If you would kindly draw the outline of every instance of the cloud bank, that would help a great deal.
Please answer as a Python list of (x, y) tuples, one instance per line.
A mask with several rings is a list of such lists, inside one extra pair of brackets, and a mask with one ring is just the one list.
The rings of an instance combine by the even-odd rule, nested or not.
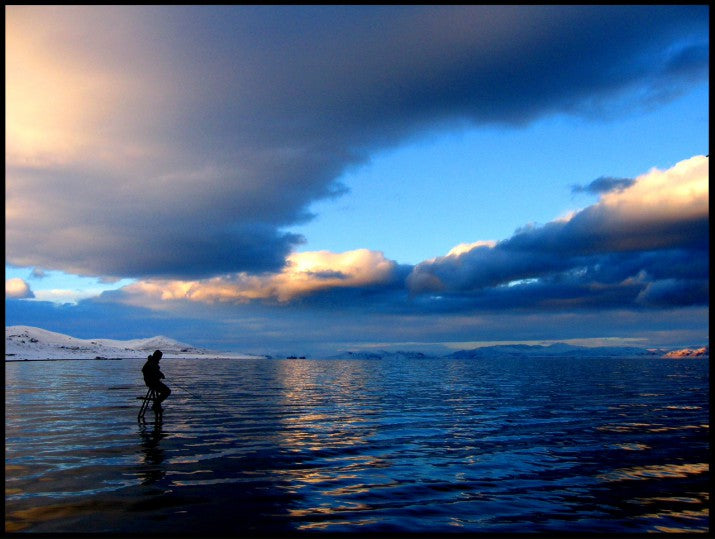
[(588, 307), (613, 307), (657, 305), (705, 305), (709, 303), (708, 283), (709, 273), (709, 159), (703, 155), (684, 160), (665, 172), (655, 169), (635, 179), (629, 188), (608, 192), (595, 204), (575, 213), (568, 218), (553, 221), (543, 226), (524, 226), (510, 238), (491, 245), (479, 245), (416, 265), (406, 281), (412, 294), (439, 295), (447, 303), (523, 307), (561, 308)]
[(244, 272), (202, 280), (145, 280), (123, 288), (124, 302), (148, 306), (163, 301), (246, 303), (287, 303), (299, 301), (316, 306), (323, 304), (348, 309), (357, 304), (366, 311), (402, 313), (478, 311), (502, 311), (510, 309), (534, 309), (542, 311), (704, 306), (709, 304), (709, 158), (697, 155), (666, 170), (652, 170), (634, 179), (629, 187), (604, 193), (596, 204), (541, 226), (528, 225), (516, 231), (512, 237), (501, 241), (479, 241), (454, 247), (449, 253), (411, 267), (386, 259), (383, 254), (363, 249), (344, 253), (312, 252), (291, 254), (282, 271), (255, 276)]
[[(667, 100), (708, 75), (708, 6), (10, 6), (6, 7), (6, 263), (101, 277), (136, 277), (159, 288), (143, 291), (162, 296), (218, 301), (224, 298), (290, 300), (333, 288), (344, 291), (391, 282), (401, 269), (377, 253), (310, 255), (322, 261), (306, 272), (293, 254), (302, 239), (285, 228), (309, 219), (309, 203), (345, 192), (335, 179), (349, 166), (364, 163), (373, 150), (392, 145), (417, 132), (461, 123), (520, 125), (551, 113), (610, 114)], [(686, 221), (667, 216), (662, 226), (636, 215), (632, 202), (623, 197), (603, 202), (565, 222), (523, 232), (493, 247), (482, 246), (416, 267), (409, 281), (412, 294), (441, 290), (474, 291), (503, 284), (504, 279), (538, 278), (542, 286), (579, 266), (600, 279), (629, 263), (654, 276), (664, 272), (656, 261), (636, 263), (634, 253), (657, 252), (679, 264), (686, 257), (678, 240), (701, 234), (699, 216)], [(677, 274), (666, 277), (641, 301), (666, 301), (688, 276)], [(602, 240), (615, 260), (598, 266), (595, 256), (606, 257)], [(567, 258), (559, 263), (549, 254), (566, 247)], [(168, 282), (193, 283), (173, 290)], [(352, 267), (344, 261), (353, 255), (360, 259)], [(591, 225), (601, 234), (588, 238)], [(615, 275), (603, 282), (616, 287)]]

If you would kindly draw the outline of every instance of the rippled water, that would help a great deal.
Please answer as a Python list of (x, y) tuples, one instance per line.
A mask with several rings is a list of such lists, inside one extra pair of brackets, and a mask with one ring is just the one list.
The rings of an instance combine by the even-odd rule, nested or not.
[(630, 360), (572, 358), (564, 359), (368, 361), (352, 360), (164, 360), (161, 365), (173, 393), (165, 405), (163, 423), (137, 423), (138, 396), (144, 394), (139, 360), (31, 362), (6, 363), (6, 531), (63, 532), (285, 533), (306, 530), (381, 532), (707, 531), (709, 527), (708, 363), (701, 360)]

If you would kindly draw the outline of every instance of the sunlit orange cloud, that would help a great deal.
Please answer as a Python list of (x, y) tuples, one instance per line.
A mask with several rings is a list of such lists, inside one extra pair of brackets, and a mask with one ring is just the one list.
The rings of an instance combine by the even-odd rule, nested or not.
[(13, 278), (6, 280), (6, 297), (11, 298), (22, 298), (33, 297), (33, 293), (27, 283), (23, 279), (19, 278)]
[(662, 219), (695, 217), (709, 215), (709, 158), (701, 155), (684, 160), (664, 171), (655, 168), (637, 178), (631, 186), (623, 190), (610, 192), (603, 195), (598, 205), (626, 219)]
[(391, 276), (396, 266), (395, 262), (386, 259), (382, 253), (363, 249), (339, 253), (321, 251), (294, 253), (289, 256), (282, 272), (263, 276), (240, 273), (233, 275), (193, 281), (163, 280), (140, 281), (122, 289), (135, 299), (143, 297), (164, 300), (187, 300), (206, 303), (223, 302), (244, 303), (252, 300), (269, 299), (287, 302), (297, 297), (325, 289), (366, 286), (387, 281)]

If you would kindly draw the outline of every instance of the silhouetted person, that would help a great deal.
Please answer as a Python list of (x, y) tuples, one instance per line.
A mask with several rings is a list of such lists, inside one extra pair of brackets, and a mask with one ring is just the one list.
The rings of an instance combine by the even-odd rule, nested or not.
[(159, 367), (159, 361), (163, 355), (160, 350), (156, 350), (153, 354), (148, 356), (147, 360), (142, 369), (143, 376), (147, 387), (155, 390), (158, 394), (158, 400), (154, 402), (153, 409), (156, 411), (161, 411), (161, 404), (170, 394), (172, 390), (160, 381), (165, 378)]

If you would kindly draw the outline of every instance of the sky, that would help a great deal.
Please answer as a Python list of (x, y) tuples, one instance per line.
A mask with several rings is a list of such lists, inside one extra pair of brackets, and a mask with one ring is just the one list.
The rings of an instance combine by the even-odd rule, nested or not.
[(409, 350), (439, 353), (497, 343), (627, 344), (648, 347), (696, 346), (709, 343), (709, 6), (6, 6), (6, 158), (5, 219), (6, 325), (30, 325), (83, 338), (132, 339), (163, 335), (197, 346), (248, 353), (326, 356), (349, 350)]

